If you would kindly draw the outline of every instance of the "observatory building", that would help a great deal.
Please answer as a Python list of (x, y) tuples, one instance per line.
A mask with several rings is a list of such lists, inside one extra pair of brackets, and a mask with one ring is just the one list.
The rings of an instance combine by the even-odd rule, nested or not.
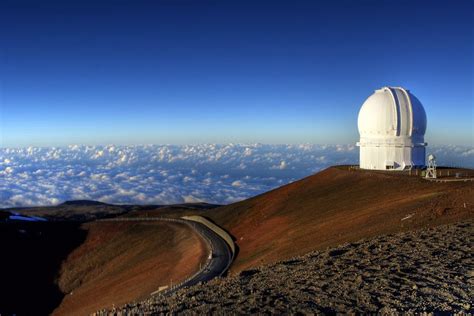
[(356, 145), (360, 147), (360, 168), (376, 170), (402, 170), (425, 166), (425, 146), (424, 137), (427, 123), (426, 114), (422, 105), (418, 99), (406, 89), (399, 87), (384, 87), (374, 92), (363, 104), (358, 115), (358, 128), (361, 140)]

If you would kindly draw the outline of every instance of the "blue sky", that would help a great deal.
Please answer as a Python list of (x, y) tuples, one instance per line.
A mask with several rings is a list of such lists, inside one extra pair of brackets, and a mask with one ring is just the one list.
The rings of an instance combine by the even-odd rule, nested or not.
[(357, 139), (357, 113), (364, 100), (377, 88), (387, 85), (403, 86), (411, 90), (424, 104), (428, 118), (426, 141), (431, 144), (455, 144), (474, 145), (473, 89), (474, 51), (473, 19), (474, 5), (472, 1), (244, 1), (46, 1), (1, 0), (0, 5), (0, 147), (57, 146), (69, 144), (173, 144), (238, 142), (243, 143), (354, 143)]

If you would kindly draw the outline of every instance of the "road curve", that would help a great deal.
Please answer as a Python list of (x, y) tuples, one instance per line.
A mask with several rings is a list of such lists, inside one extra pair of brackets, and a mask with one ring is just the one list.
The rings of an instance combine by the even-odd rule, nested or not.
[(119, 218), (101, 219), (96, 221), (103, 222), (116, 222), (139, 221), (164, 221), (185, 224), (191, 228), (204, 239), (209, 248), (209, 254), (205, 265), (201, 267), (201, 269), (193, 275), (180, 283), (174, 285), (162, 291), (156, 291), (150, 294), (157, 294), (168, 295), (176, 291), (181, 288), (191, 286), (200, 282), (205, 282), (224, 274), (232, 262), (233, 258), (233, 255), (229, 246), (225, 240), (204, 224), (190, 220), (159, 217), (154, 218)]

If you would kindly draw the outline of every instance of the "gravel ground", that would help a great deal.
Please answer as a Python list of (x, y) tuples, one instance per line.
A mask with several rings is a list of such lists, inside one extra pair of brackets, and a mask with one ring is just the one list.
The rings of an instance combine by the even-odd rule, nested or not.
[(120, 315), (131, 314), (159, 314), (163, 313), (208, 314), (260, 314), (329, 313), (333, 312), (354, 313), (378, 312), (382, 314), (413, 313), (427, 312), (474, 313), (474, 261), (472, 256), (473, 236), (473, 221), (394, 235), (388, 235), (344, 245), (323, 251), (313, 252), (306, 255), (256, 269), (244, 271), (233, 277), (216, 279), (210, 282), (183, 289), (168, 297), (157, 295), (145, 301), (134, 303), (113, 311), (99, 313)]

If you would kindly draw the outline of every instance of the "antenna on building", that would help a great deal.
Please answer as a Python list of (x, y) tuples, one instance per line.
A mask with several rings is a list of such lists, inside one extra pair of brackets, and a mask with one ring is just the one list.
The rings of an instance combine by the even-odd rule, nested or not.
[(428, 178), (434, 179), (437, 178), (436, 163), (436, 159), (435, 155), (431, 154), (428, 157), (428, 164), (425, 177)]

